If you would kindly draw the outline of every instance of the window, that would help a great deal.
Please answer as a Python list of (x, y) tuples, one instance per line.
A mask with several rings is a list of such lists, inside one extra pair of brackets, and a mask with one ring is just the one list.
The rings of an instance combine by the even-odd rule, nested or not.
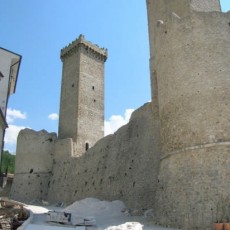
[(0, 70), (0, 81), (4, 76), (1, 72)]
[(86, 143), (85, 146), (85, 147), (86, 152), (89, 148), (89, 143)]

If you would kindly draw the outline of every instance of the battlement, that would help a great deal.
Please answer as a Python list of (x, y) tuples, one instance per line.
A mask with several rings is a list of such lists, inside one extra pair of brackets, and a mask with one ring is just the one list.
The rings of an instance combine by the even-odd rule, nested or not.
[(85, 40), (85, 39), (84, 35), (80, 35), (77, 39), (61, 50), (61, 56), (62, 62), (66, 57), (70, 56), (78, 50), (80, 49), (78, 48), (83, 48), (85, 51), (87, 53), (93, 57), (102, 61), (105, 62), (107, 58), (107, 49), (101, 48), (97, 45), (93, 44), (90, 42)]

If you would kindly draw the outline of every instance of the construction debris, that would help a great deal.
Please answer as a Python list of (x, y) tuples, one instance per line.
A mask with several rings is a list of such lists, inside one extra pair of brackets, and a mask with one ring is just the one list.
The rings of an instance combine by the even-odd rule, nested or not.
[(24, 204), (5, 198), (0, 198), (0, 229), (8, 230), (9, 229), (16, 229), (23, 224), (25, 220), (29, 217), (29, 212), (26, 208), (25, 210)]
[(84, 217), (74, 214), (75, 213), (65, 212), (61, 211), (61, 212), (54, 211), (50, 211), (47, 214), (47, 218), (45, 219), (49, 222), (53, 222), (65, 224), (69, 225), (80, 226), (95, 226), (96, 224), (96, 222), (95, 217)]

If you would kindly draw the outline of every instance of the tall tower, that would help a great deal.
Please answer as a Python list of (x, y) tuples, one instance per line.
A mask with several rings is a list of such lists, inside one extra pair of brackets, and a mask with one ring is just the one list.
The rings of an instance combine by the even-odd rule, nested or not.
[(157, 52), (156, 47), (156, 41), (159, 36), (159, 27), (161, 23), (166, 23), (167, 21), (172, 19), (173, 15), (176, 16), (176, 15), (180, 18), (184, 18), (190, 15), (192, 11), (208, 12), (215, 11), (221, 11), (220, 0), (146, 0), (148, 17), (149, 42), (150, 44), (150, 66), (151, 76), (152, 98), (153, 103), (158, 96), (157, 90), (156, 69), (156, 62), (155, 64), (156, 59), (155, 57)]
[(93, 146), (98, 140), (104, 136), (104, 63), (107, 58), (107, 50), (101, 48), (85, 40), (83, 35), (80, 35), (79, 38), (74, 41), (68, 46), (61, 50), (61, 59), (63, 63), (61, 94), (59, 120), (59, 139), (72, 138), (76, 145), (76, 154), (81, 155), (89, 148)]

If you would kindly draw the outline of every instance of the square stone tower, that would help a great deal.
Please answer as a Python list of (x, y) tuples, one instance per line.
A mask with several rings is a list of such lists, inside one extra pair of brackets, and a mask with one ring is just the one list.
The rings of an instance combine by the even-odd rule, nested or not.
[(76, 154), (81, 155), (89, 148), (93, 146), (96, 142), (104, 136), (104, 63), (107, 58), (107, 50), (99, 47), (85, 40), (83, 35), (80, 35), (79, 38), (74, 41), (68, 46), (61, 50), (61, 59), (63, 63), (61, 94), (60, 105), (58, 138), (61, 139), (68, 138), (72, 138), (76, 145)]

